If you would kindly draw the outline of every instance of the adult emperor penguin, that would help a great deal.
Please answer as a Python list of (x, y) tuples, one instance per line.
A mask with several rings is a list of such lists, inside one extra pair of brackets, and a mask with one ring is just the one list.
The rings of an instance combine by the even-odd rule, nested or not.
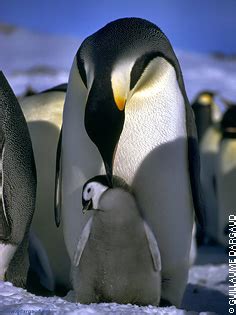
[(112, 186), (113, 174), (123, 178), (133, 189), (135, 198), (144, 218), (152, 230), (158, 242), (162, 260), (162, 303), (180, 305), (188, 277), (189, 258), (193, 221), (193, 210), (194, 206), (199, 221), (202, 221), (200, 198), (198, 145), (193, 114), (187, 98), (179, 63), (167, 38), (157, 26), (145, 20), (137, 18), (125, 18), (111, 22), (84, 41), (77, 52), (71, 69), (63, 115), (62, 142), (58, 149), (58, 171), (60, 166), (61, 171), (57, 173), (56, 214), (57, 226), (60, 222), (60, 208), (62, 216), (64, 236), (68, 252), (72, 262), (77, 243), (88, 218), (80, 213), (80, 198), (84, 181), (101, 172), (103, 160), (110, 186)]
[(3, 73), (0, 71), (0, 179), (0, 274), (0, 279), (12, 282), (14, 285), (23, 287), (26, 285), (26, 281), (29, 264), (28, 253), (28, 243), (29, 229), (35, 208), (36, 186), (36, 173), (32, 146), (29, 133), (26, 122), (18, 102)]
[(212, 240), (216, 242), (217, 238), (218, 214), (217, 216), (218, 211), (217, 190), (216, 185), (217, 163), (221, 133), (220, 124), (218, 123), (209, 127), (203, 137), (200, 146), (201, 170), (201, 181), (203, 192), (205, 199), (206, 219), (205, 228), (206, 240)]
[[(49, 291), (56, 291), (57, 294), (65, 294), (57, 291), (64, 287), (63, 291), (70, 289), (69, 273), (70, 267), (70, 263), (64, 243), (62, 229), (57, 229), (54, 222), (53, 210), (54, 208), (54, 197), (56, 154), (57, 147), (62, 121), (62, 116), (67, 84), (63, 84), (37, 94), (21, 99), (20, 103), (28, 125), (33, 147), (38, 178), (36, 205), (36, 209), (32, 223), (32, 232), (30, 235), (31, 244), (30, 258), (32, 258), (31, 265), (32, 269), (37, 275), (42, 285)], [(44, 274), (47, 274), (47, 282), (45, 278)]]
[(218, 241), (224, 246), (228, 247), (229, 241), (228, 237), (228, 233), (225, 232), (229, 223), (229, 215), (236, 215), (236, 200), (235, 196), (236, 174), (236, 103), (226, 111), (222, 119), (221, 125), (222, 137), (220, 142), (217, 163), (217, 175), (216, 182), (218, 201)]
[(84, 186), (82, 194), (83, 206), (85, 210), (93, 210), (93, 214), (84, 229), (74, 257), (72, 272), (73, 287), (75, 291), (76, 301), (82, 303), (88, 304), (102, 302), (116, 302), (121, 304), (125, 304), (129, 303), (141, 305), (159, 305), (161, 290), (161, 261), (160, 254), (156, 240), (148, 225), (143, 220), (140, 215), (136, 202), (128, 186), (119, 178), (113, 177), (113, 189), (110, 188), (106, 176), (97, 176), (88, 181)]
[(200, 142), (206, 131), (208, 127), (212, 125), (214, 121), (218, 120), (219, 122), (220, 116), (220, 110), (214, 101), (214, 97), (216, 93), (212, 91), (201, 91), (196, 97), (192, 104), (192, 107), (194, 112), (197, 130), (198, 138), (199, 142)]
[(206, 219), (205, 230), (205, 234), (202, 240), (207, 241), (217, 241), (217, 235), (218, 217), (217, 219), (218, 208), (216, 186), (217, 158), (219, 149), (219, 145), (221, 137), (220, 122), (222, 118), (222, 112), (219, 107), (215, 104), (214, 100), (215, 92), (209, 91), (204, 91), (199, 94), (192, 106), (194, 110), (198, 130), (200, 146), (201, 172), (201, 182), (204, 196), (205, 196)]

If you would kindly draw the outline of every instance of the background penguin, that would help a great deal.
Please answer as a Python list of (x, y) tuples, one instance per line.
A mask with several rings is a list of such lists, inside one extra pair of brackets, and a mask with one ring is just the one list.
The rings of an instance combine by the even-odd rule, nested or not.
[(88, 304), (102, 302), (116, 302), (122, 304), (130, 303), (140, 305), (158, 305), (160, 300), (161, 288), (161, 259), (157, 243), (153, 234), (147, 224), (142, 220), (134, 198), (129, 188), (120, 178), (114, 177), (113, 182), (113, 189), (109, 189), (109, 185), (106, 176), (96, 176), (85, 183), (82, 194), (83, 206), (85, 210), (94, 210), (90, 219), (84, 229), (74, 257), (74, 262), (75, 266), (72, 270), (72, 278), (77, 302)]
[(236, 199), (235, 195), (236, 177), (236, 108), (235, 104), (226, 111), (222, 119), (221, 125), (222, 137), (219, 148), (219, 152), (217, 162), (217, 178), (216, 182), (217, 190), (219, 213), (218, 211), (218, 241), (223, 245), (227, 247), (228, 245), (228, 233), (224, 233), (226, 232), (229, 221), (229, 215), (232, 214), (236, 215)]
[(217, 160), (221, 135), (220, 124), (214, 124), (208, 128), (203, 137), (200, 144), (201, 171), (201, 182), (204, 195), (205, 206), (206, 212), (205, 237), (205, 241), (211, 241), (209, 240), (217, 241), (217, 228), (218, 224), (217, 221), (218, 206), (216, 184)]
[(194, 206), (199, 221), (203, 221), (200, 186), (198, 144), (193, 113), (188, 101), (179, 64), (168, 39), (157, 26), (145, 20), (137, 18), (125, 18), (110, 23), (86, 39), (78, 50), (71, 69), (63, 115), (62, 150), (58, 149), (58, 153), (62, 152), (62, 157), (57, 159), (61, 170), (57, 175), (56, 212), (56, 223), (60, 224), (60, 207), (62, 211), (64, 239), (72, 262), (80, 235), (88, 219), (79, 212), (80, 202), (79, 197), (82, 191), (83, 183), (94, 175), (101, 172), (103, 160), (109, 182), (112, 187), (112, 173), (122, 178), (132, 187), (138, 207), (157, 239), (162, 259), (162, 275), (164, 279), (162, 289), (162, 301), (168, 304), (180, 305), (187, 281), (189, 265), (189, 256), (192, 234)]
[(203, 91), (198, 94), (196, 98), (193, 102), (192, 104), (192, 108), (194, 112), (197, 130), (198, 138), (199, 142), (201, 142), (202, 138), (206, 132), (207, 128), (213, 124), (213, 122), (219, 121), (221, 117), (221, 112), (217, 105), (214, 102), (214, 100), (215, 92), (209, 91)]
[(4, 75), (0, 71), (0, 279), (12, 282), (14, 285), (23, 287), (26, 285), (26, 281), (29, 264), (28, 253), (28, 244), (29, 230), (32, 218), (35, 208), (36, 186), (36, 174), (32, 146), (29, 133), (26, 122), (18, 102)]
[[(212, 118), (213, 124), (209, 127), (208, 127), (203, 136), (200, 143), (201, 170), (201, 181), (204, 195), (205, 199), (206, 215), (205, 238), (205, 241), (210, 242), (218, 242), (218, 222), (219, 218), (218, 215), (219, 211), (218, 204), (218, 198), (217, 194), (216, 181), (218, 164), (217, 163), (220, 145), (220, 141), (222, 136), (222, 132), (220, 124), (220, 120), (222, 119), (222, 111), (219, 116), (219, 113), (216, 120)], [(226, 110), (232, 106), (233, 106), (232, 102), (221, 97), (222, 104), (225, 106), (224, 110)], [(217, 105), (212, 105), (211, 108), (217, 108)]]
[[(53, 216), (54, 202), (56, 152), (62, 120), (62, 116), (63, 108), (67, 86), (67, 84), (63, 84), (40, 93), (21, 99), (20, 103), (27, 122), (32, 141), (38, 178), (36, 205), (36, 209), (32, 224), (33, 234), (30, 249), (32, 250), (31, 261), (31, 271), (38, 276), (42, 285), (46, 287), (48, 291), (55, 291), (59, 295), (63, 295), (70, 287), (69, 272), (70, 268), (70, 264), (64, 243), (62, 229), (57, 229), (55, 225)], [(30, 285), (32, 292), (37, 293), (32, 286)], [(44, 274), (47, 274), (48, 281), (46, 281)], [(37, 283), (35, 289), (39, 288)]]

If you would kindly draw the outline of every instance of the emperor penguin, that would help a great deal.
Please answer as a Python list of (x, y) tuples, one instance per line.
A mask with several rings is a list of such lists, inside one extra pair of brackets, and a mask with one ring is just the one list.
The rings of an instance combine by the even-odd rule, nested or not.
[(35, 209), (36, 187), (36, 172), (32, 146), (30, 136), (25, 119), (15, 95), (2, 72), (0, 72), (0, 280), (4, 280), (12, 282), (16, 286), (25, 287), (29, 265), (28, 252), (28, 242), (30, 226)]
[(216, 186), (217, 158), (219, 149), (219, 145), (221, 137), (220, 122), (222, 118), (222, 112), (217, 104), (215, 103), (214, 98), (216, 96), (216, 92), (210, 91), (202, 91), (197, 97), (192, 106), (193, 110), (194, 110), (200, 145), (201, 175), (200, 174), (204, 198), (205, 200), (206, 218), (204, 235), (201, 237), (201, 241), (209, 242), (213, 241), (217, 241), (217, 228), (218, 224), (217, 220), (218, 207)]
[(219, 151), (217, 161), (217, 173), (216, 182), (218, 201), (218, 241), (227, 248), (229, 244), (228, 233), (226, 233), (229, 222), (229, 215), (236, 215), (236, 200), (235, 196), (236, 176), (236, 103), (226, 111), (222, 119), (221, 126), (222, 137), (220, 143), (219, 147)]
[(212, 125), (213, 123), (214, 122), (219, 121), (221, 117), (220, 110), (216, 104), (215, 105), (214, 98), (217, 92), (209, 91), (201, 91), (196, 97), (192, 104), (192, 108), (194, 112), (197, 130), (198, 138), (198, 139), (200, 143), (208, 127)]
[(58, 226), (62, 215), (64, 238), (71, 261), (73, 261), (76, 246), (88, 218), (79, 211), (83, 183), (96, 174), (101, 174), (105, 169), (110, 186), (112, 187), (113, 174), (123, 178), (132, 188), (138, 206), (145, 220), (153, 232), (158, 242), (162, 260), (162, 304), (180, 305), (187, 281), (189, 265), (189, 255), (192, 235), (194, 207), (199, 221), (203, 221), (200, 187), (198, 143), (193, 113), (186, 94), (180, 66), (170, 43), (162, 31), (154, 24), (146, 20), (138, 18), (124, 18), (111, 22), (83, 41), (75, 57), (70, 73), (63, 115), (62, 137), (58, 149), (56, 182), (57, 186), (55, 202), (55, 218)]
[(219, 151), (219, 147), (221, 138), (221, 132), (220, 123), (215, 123), (208, 128), (205, 133), (201, 141), (200, 146), (201, 172), (201, 181), (202, 187), (205, 203), (205, 241), (217, 241), (218, 217), (218, 201), (216, 184), (217, 168), (217, 160)]
[[(31, 267), (33, 271), (38, 277), (41, 284), (48, 290), (60, 295), (65, 293), (58, 292), (58, 289), (65, 291), (70, 290), (70, 281), (69, 277), (70, 263), (64, 243), (62, 228), (57, 229), (54, 222), (54, 198), (56, 155), (57, 146), (62, 122), (62, 115), (67, 86), (67, 84), (63, 84), (37, 94), (20, 99), (20, 104), (28, 125), (33, 147), (37, 172), (38, 176), (37, 181), (37, 186), (36, 209), (32, 223), (32, 232), (30, 235), (32, 255)], [(47, 273), (47, 282), (44, 276)]]
[(114, 302), (122, 304), (130, 303), (140, 305), (159, 305), (161, 290), (161, 259), (157, 242), (152, 232), (147, 224), (141, 217), (133, 195), (128, 186), (123, 180), (117, 177), (113, 177), (113, 188), (110, 188), (108, 180), (106, 176), (96, 176), (85, 183), (82, 193), (82, 202), (84, 211), (93, 210), (92, 215), (84, 228), (75, 253), (73, 262), (72, 275), (73, 286), (77, 302), (86, 304), (104, 302)]

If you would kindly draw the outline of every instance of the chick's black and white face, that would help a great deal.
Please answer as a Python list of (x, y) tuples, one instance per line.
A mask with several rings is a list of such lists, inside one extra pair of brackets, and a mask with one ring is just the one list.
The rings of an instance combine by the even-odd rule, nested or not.
[(102, 195), (108, 188), (108, 186), (106, 186), (98, 182), (89, 182), (84, 186), (82, 196), (82, 201), (83, 207), (87, 207), (87, 210), (93, 209), (97, 210), (99, 206), (99, 202)]

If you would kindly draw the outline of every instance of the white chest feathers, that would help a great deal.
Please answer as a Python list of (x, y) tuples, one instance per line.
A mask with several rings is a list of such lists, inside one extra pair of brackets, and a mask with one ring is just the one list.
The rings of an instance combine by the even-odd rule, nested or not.
[(129, 183), (131, 183), (133, 176), (146, 156), (159, 146), (166, 143), (176, 140), (176, 139), (186, 137), (186, 130), (185, 107), (184, 100), (178, 84), (174, 67), (161, 57), (157, 57), (151, 62), (145, 70), (141, 78), (133, 89), (129, 94), (127, 99), (125, 111), (125, 121), (122, 133), (119, 141), (114, 163), (114, 173), (124, 178)]

